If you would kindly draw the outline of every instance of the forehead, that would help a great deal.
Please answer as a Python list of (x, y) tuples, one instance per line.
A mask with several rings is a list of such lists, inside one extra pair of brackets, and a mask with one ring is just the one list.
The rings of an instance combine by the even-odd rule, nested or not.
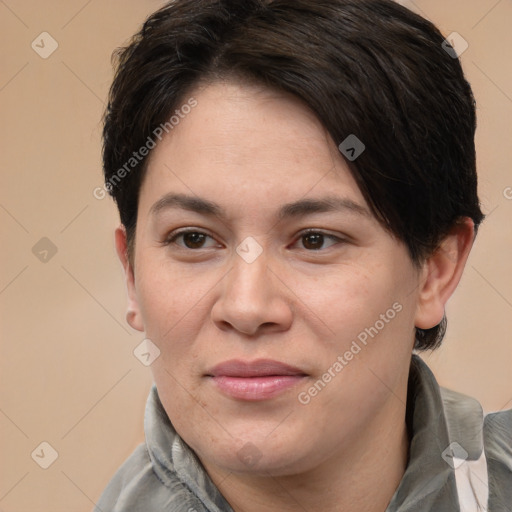
[[(195, 90), (183, 102), (193, 98), (196, 104), (163, 138), (150, 155), (146, 174), (141, 192), (141, 207), (149, 208), (154, 202), (170, 192), (203, 196), (222, 204), (228, 202), (249, 205), (254, 202), (266, 207), (271, 204), (295, 201), (300, 198), (336, 193), (366, 207), (364, 199), (338, 149), (316, 116), (297, 98), (261, 87), (225, 82), (211, 84)], [(148, 196), (152, 204), (143, 204)]]

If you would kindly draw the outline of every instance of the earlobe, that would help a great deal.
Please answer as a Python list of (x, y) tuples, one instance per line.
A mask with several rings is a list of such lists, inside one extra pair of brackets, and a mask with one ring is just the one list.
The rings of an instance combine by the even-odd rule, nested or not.
[(140, 310), (136, 291), (134, 274), (133, 269), (128, 257), (126, 228), (122, 225), (115, 230), (115, 244), (117, 253), (124, 270), (127, 289), (128, 301), (128, 307), (126, 317), (127, 322), (133, 329), (144, 332), (144, 327)]
[(439, 324), (443, 318), (446, 303), (457, 287), (461, 277), (474, 240), (474, 223), (470, 218), (464, 217), (450, 231), (430, 257), (425, 261), (421, 276), (417, 310), (415, 320), (415, 327), (422, 329), (429, 329)]

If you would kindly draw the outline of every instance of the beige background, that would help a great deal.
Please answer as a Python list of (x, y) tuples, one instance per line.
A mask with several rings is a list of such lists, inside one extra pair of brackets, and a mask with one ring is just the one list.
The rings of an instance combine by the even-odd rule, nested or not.
[[(143, 439), (143, 409), (151, 382), (150, 372), (131, 353), (144, 337), (125, 324), (125, 290), (121, 268), (114, 253), (113, 234), (118, 216), (110, 199), (98, 200), (93, 195), (94, 188), (102, 185), (100, 158), (101, 117), (111, 76), (110, 56), (162, 2), (155, 0), (50, 0), (44, 1), (0, 0), (0, 33), (2, 53), (0, 70), (1, 144), (0, 218), (3, 250), (0, 269), (1, 353), (0, 432), (1, 446), (0, 511), (89, 512), (113, 473)], [(449, 328), (443, 349), (426, 358), (442, 384), (477, 397), (488, 411), (512, 407), (512, 270), (512, 169), (512, 70), (509, 63), (512, 52), (512, 0), (417, 0), (401, 2), (435, 22), (445, 35), (458, 31), (470, 45), (461, 58), (477, 99), (479, 124), (477, 139), (481, 199), (488, 218), (483, 225), (460, 286), (448, 308)], [(44, 471), (30, 455), (45, 440), (59, 453), (56, 461)], [(45, 30), (58, 42), (58, 49), (45, 60), (31, 48)], [(45, 236), (58, 248), (44, 263), (31, 250)]]

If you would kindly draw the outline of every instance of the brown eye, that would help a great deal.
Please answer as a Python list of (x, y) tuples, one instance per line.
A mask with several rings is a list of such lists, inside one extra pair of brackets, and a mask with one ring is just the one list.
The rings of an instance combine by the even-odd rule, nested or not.
[(302, 240), (303, 238), (303, 245), (306, 249), (317, 250), (321, 248), (324, 242), (324, 235), (319, 233), (311, 233), (309, 234), (303, 235)]
[[(200, 231), (188, 229), (173, 233), (164, 241), (164, 245), (170, 246), (174, 244), (183, 249), (187, 249), (194, 250), (213, 247), (218, 247), (218, 245), (212, 237), (206, 233)], [(208, 245), (208, 239), (210, 240)]]
[(182, 234), (183, 240), (186, 247), (193, 249), (201, 248), (205, 242), (206, 236), (204, 233), (192, 232)]
[[(317, 251), (328, 248), (333, 245), (339, 244), (344, 242), (344, 239), (338, 237), (327, 233), (320, 232), (320, 231), (311, 230), (302, 233), (298, 240), (302, 242), (301, 247), (309, 251)], [(324, 244), (328, 243), (328, 245)]]

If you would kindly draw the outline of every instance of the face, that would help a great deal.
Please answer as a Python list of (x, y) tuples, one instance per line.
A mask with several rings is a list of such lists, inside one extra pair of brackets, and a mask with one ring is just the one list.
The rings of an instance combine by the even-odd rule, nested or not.
[(418, 306), (419, 273), (412, 263), (406, 248), (376, 221), (336, 147), (314, 115), (295, 99), (269, 90), (218, 82), (191, 93), (197, 104), (153, 150), (140, 193), (133, 269), (128, 270), (132, 327), (143, 330), (161, 352), (151, 366), (161, 401), (175, 429), (206, 465), (236, 472), (290, 474), (311, 469), (338, 454), (347, 453), (372, 438), (391, 416), (403, 415), (405, 407), (405, 393)]

